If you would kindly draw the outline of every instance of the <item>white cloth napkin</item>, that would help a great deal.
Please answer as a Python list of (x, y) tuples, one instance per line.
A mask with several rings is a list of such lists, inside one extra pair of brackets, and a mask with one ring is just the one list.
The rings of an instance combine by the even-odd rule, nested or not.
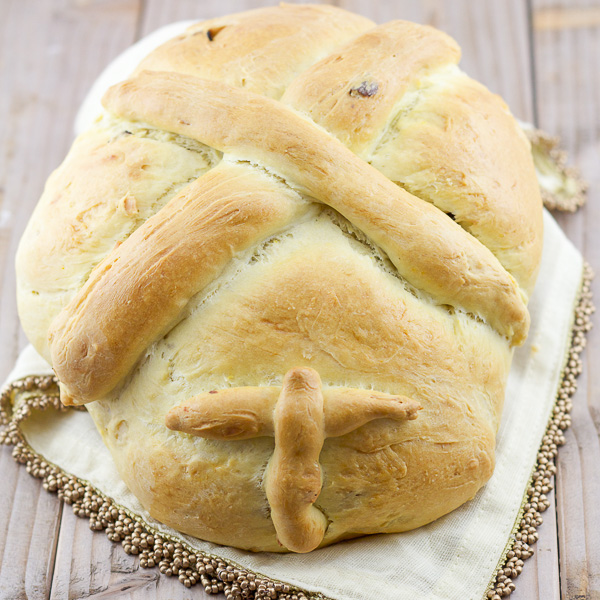
[[(255, 572), (335, 599), (378, 600), (460, 600), (481, 599), (510, 538), (553, 406), (570, 340), (573, 316), (583, 273), (583, 258), (566, 238), (550, 215), (545, 213), (545, 246), (539, 281), (530, 303), (532, 321), (530, 335), (525, 345), (516, 351), (508, 384), (504, 414), (497, 440), (497, 463), (493, 477), (474, 500), (436, 522), (412, 532), (374, 536), (342, 543), (304, 555), (255, 554), (183, 536), (151, 519), (119, 478), (110, 456), (87, 412), (49, 413), (35, 414), (23, 424), (23, 431), (33, 449), (67, 472), (87, 481), (121, 505), (138, 514), (159, 531), (184, 538), (195, 549), (223, 557)], [(76, 126), (78, 132), (86, 128), (100, 112), (99, 97), (109, 85), (126, 77), (144, 55), (157, 45), (180, 32), (189, 22), (184, 22), (161, 29), (128, 50), (108, 67), (95, 84), (78, 115)], [(8, 381), (32, 374), (50, 373), (50, 367), (29, 347), (23, 351)]]

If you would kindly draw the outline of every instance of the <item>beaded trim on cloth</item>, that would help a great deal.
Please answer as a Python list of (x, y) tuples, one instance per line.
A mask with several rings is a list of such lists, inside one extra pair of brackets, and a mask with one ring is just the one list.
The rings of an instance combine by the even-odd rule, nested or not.
[(543, 521), (541, 514), (550, 507), (547, 495), (554, 486), (553, 477), (556, 472), (555, 460), (559, 447), (565, 443), (563, 432), (571, 425), (570, 412), (572, 405), (570, 400), (577, 390), (577, 377), (582, 373), (582, 363), (580, 356), (586, 344), (586, 335), (592, 327), (591, 316), (595, 310), (592, 297), (591, 286), (593, 272), (589, 264), (585, 263), (581, 290), (574, 315), (571, 343), (567, 355), (552, 415), (549, 422), (537, 456), (537, 461), (530, 479), (529, 485), (514, 528), (502, 558), (483, 599), (497, 600), (510, 595), (515, 589), (514, 579), (521, 573), (525, 560), (533, 555), (532, 545), (538, 540), (537, 529)]
[[(86, 410), (82, 407), (64, 407), (60, 401), (57, 381), (54, 376), (32, 376), (15, 381), (5, 388), (0, 395), (0, 443), (14, 448), (12, 454), (16, 461), (25, 465), (28, 473), (43, 480), (43, 487), (71, 506), (75, 515), (88, 519), (91, 530), (104, 531), (111, 541), (120, 543), (127, 554), (139, 555), (141, 568), (157, 567), (165, 576), (176, 576), (187, 588), (200, 583), (208, 594), (224, 593), (228, 600), (326, 600), (322, 594), (304, 591), (249, 571), (215, 556), (198, 551), (183, 543), (157, 532), (134, 514), (121, 507), (85, 481), (68, 474), (46, 460), (29, 446), (19, 426), (34, 411), (51, 408), (63, 412), (69, 410)], [(566, 442), (562, 432), (570, 426), (571, 399), (577, 388), (576, 379), (582, 372), (580, 355), (586, 344), (586, 334), (591, 328), (591, 315), (594, 311), (591, 290), (592, 270), (586, 263), (578, 303), (575, 309), (572, 336), (552, 416), (538, 453), (536, 464), (513, 531), (484, 598), (498, 600), (511, 594), (516, 588), (512, 580), (521, 573), (525, 560), (534, 554), (531, 545), (538, 540), (537, 528), (542, 522), (541, 513), (550, 506), (546, 495), (553, 487), (552, 478), (556, 471), (554, 462), (559, 446)]]
[(588, 185), (582, 178), (578, 169), (567, 165), (567, 153), (559, 147), (560, 141), (558, 137), (551, 136), (529, 124), (521, 123), (522, 128), (531, 143), (531, 151), (542, 198), (545, 207), (549, 210), (554, 210), (573, 213), (585, 204)]
[(5, 426), (0, 432), (0, 445), (13, 446), (12, 456), (17, 462), (25, 465), (28, 473), (43, 480), (43, 489), (57, 494), (58, 498), (71, 505), (75, 515), (89, 520), (90, 529), (97, 531), (104, 530), (110, 541), (120, 542), (126, 554), (139, 555), (141, 568), (151, 568), (158, 566), (160, 572), (167, 576), (177, 576), (180, 582), (188, 588), (200, 583), (208, 594), (225, 594), (227, 600), (326, 600), (322, 594), (303, 591), (284, 583), (259, 575), (212, 555), (195, 550), (188, 545), (156, 531), (138, 516), (121, 507), (86, 481), (70, 475), (45, 459), (29, 446), (19, 426), (35, 411), (42, 411), (51, 408), (60, 412), (71, 410), (85, 410), (85, 407), (66, 407), (60, 402), (57, 378), (53, 376), (30, 376), (14, 382), (4, 388), (0, 395), (0, 425)]

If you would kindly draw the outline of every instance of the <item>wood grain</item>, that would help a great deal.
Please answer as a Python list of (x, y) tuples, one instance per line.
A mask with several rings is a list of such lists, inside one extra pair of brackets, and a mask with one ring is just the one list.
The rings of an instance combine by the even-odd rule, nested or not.
[(559, 570), (557, 546), (557, 530), (554, 491), (549, 495), (550, 507), (543, 515), (544, 523), (538, 528), (539, 540), (535, 547), (535, 555), (526, 561), (523, 571), (515, 581), (516, 590), (511, 596), (511, 600), (528, 600), (533, 599), (560, 600), (560, 591)]
[(96, 600), (112, 598), (136, 600), (186, 600), (208, 598), (200, 585), (192, 589), (185, 588), (176, 577), (167, 577), (160, 574), (158, 568), (148, 569), (141, 569), (137, 557), (127, 555), (120, 545), (111, 543), (106, 536), (90, 530), (86, 520), (76, 517), (67, 506), (63, 516), (51, 591), (50, 600), (74, 600), (85, 599)]
[(596, 27), (600, 25), (600, 7), (596, 6), (580, 7), (565, 7), (555, 7), (541, 8), (536, 11), (533, 26), (535, 30), (552, 29), (585, 28), (592, 27)]
[[(559, 135), (574, 164), (579, 166), (585, 179), (590, 183), (587, 206), (576, 215), (559, 217), (559, 222), (570, 238), (591, 264), (596, 273), (600, 272), (600, 244), (598, 240), (598, 229), (600, 221), (600, 124), (598, 105), (600, 98), (600, 75), (598, 71), (598, 59), (600, 55), (600, 23), (596, 17), (599, 9), (598, 2), (585, 1), (559, 2), (555, 0), (533, 0), (534, 46), (539, 122), (541, 128)], [(600, 442), (600, 378), (597, 367), (600, 359), (600, 333), (597, 328), (588, 335), (588, 348), (584, 356), (584, 372), (579, 381), (579, 390), (573, 399), (572, 426), (566, 433), (566, 443), (559, 453), (557, 465), (557, 516), (562, 597), (577, 599), (600, 599)], [(600, 297), (600, 283), (597, 277), (593, 285), (596, 303)], [(582, 23), (583, 14), (588, 22)]]
[(61, 508), (56, 498), (44, 491), (39, 481), (34, 479), (22, 468), (16, 467), (9, 453), (5, 451), (0, 457), (0, 470), (3, 484), (0, 494), (0, 533), (0, 598), (14, 600), (29, 599), (27, 600), (48, 599), (49, 591), (49, 576), (52, 572), (61, 513)]

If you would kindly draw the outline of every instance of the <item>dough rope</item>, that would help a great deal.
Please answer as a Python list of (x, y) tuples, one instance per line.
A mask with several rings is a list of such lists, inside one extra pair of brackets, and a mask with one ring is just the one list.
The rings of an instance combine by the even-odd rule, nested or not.
[(264, 475), (264, 486), (279, 542), (288, 549), (297, 552), (308, 552), (316, 548), (322, 541), (327, 528), (327, 518), (314, 506), (321, 489), (321, 473), (319, 457), (325, 438), (343, 436), (374, 419), (415, 420), (420, 404), (408, 398), (364, 390), (341, 388), (323, 390), (318, 372), (310, 368), (293, 368), (285, 374), (282, 387), (255, 387), (214, 390), (190, 399), (171, 409), (164, 420), (168, 428), (208, 439), (240, 440), (263, 436), (274, 436), (275, 450)]

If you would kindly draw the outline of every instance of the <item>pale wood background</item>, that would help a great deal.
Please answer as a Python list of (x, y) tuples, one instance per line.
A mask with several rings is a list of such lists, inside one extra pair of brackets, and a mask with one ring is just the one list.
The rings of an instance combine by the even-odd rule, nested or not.
[[(265, 0), (0, 0), (0, 327), (0, 381), (4, 379), (26, 341), (17, 319), (13, 262), (17, 243), (50, 171), (61, 162), (71, 142), (73, 116), (87, 89), (106, 63), (135, 40), (162, 25), (180, 19), (210, 17), (277, 2)], [(573, 163), (579, 166), (590, 184), (588, 205), (576, 215), (559, 216), (559, 222), (595, 269), (600, 272), (600, 37), (600, 0), (342, 0), (334, 3), (382, 22), (399, 18), (431, 24), (453, 35), (463, 48), (462, 68), (506, 99), (515, 115), (561, 137)], [(101, 534), (90, 532), (86, 521), (77, 518), (12, 460), (9, 449), (0, 451), (0, 596), (1, 600), (105, 598), (133, 599), (185, 599), (206, 597), (200, 585), (188, 591), (174, 578), (160, 577), (157, 570), (138, 569), (138, 562)], [(567, 442), (559, 453), (556, 494), (551, 495), (552, 507), (545, 513), (535, 554), (517, 580), (513, 600), (600, 599), (600, 330), (592, 330), (572, 414), (574, 426), (566, 432)], [(594, 284), (596, 299), (600, 304), (600, 276)]]

